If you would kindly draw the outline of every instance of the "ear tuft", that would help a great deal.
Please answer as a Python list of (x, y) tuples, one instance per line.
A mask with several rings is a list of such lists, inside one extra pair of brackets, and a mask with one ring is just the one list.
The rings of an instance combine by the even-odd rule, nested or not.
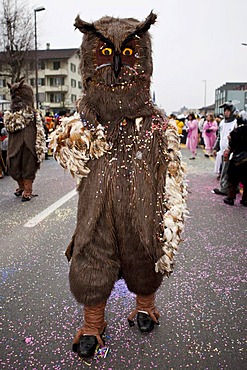
[(151, 26), (151, 25), (155, 23), (157, 18), (157, 15), (151, 11), (151, 12), (148, 16), (143, 22), (139, 23), (137, 27), (136, 28), (136, 34), (138, 34), (143, 33), (148, 31)]
[(81, 19), (79, 15), (77, 15), (74, 25), (76, 29), (78, 29), (83, 33), (89, 33), (91, 32), (95, 33), (96, 31), (95, 27), (93, 23), (89, 23), (82, 20)]
[(157, 15), (155, 14), (151, 11), (151, 12), (148, 16), (143, 22), (139, 22), (137, 26), (136, 27), (135, 31), (128, 35), (122, 44), (122, 46), (126, 44), (132, 39), (136, 36), (141, 36), (139, 35), (143, 34), (148, 31), (151, 25), (154, 24), (157, 18)]

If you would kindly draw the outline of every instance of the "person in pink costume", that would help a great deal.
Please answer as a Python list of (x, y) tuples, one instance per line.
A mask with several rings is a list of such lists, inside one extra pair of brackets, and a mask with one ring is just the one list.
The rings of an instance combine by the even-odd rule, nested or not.
[(196, 118), (194, 113), (193, 112), (189, 114), (187, 124), (187, 131), (188, 133), (186, 143), (187, 148), (191, 151), (192, 156), (188, 159), (195, 159), (196, 152), (196, 148), (198, 144), (198, 122)]
[(205, 154), (206, 157), (213, 156), (213, 149), (216, 139), (216, 133), (218, 129), (217, 123), (214, 118), (214, 115), (212, 114), (208, 114), (206, 118), (206, 120), (203, 126), (203, 134), (205, 146), (206, 153)]

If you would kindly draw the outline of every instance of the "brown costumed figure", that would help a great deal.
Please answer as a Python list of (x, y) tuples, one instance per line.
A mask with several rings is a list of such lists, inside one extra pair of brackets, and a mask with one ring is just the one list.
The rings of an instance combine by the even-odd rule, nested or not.
[(32, 87), (24, 82), (24, 78), (20, 81), (8, 86), (10, 88), (11, 100), (11, 112), (5, 112), (4, 123), (8, 132), (8, 146), (7, 165), (10, 176), (19, 184), (14, 194), (19, 197), (20, 196), (23, 202), (30, 201), (33, 196), (32, 189), (33, 182), (37, 171), (40, 167), (40, 164), (45, 156), (45, 137), (42, 120), (40, 115), (34, 108), (34, 97)]
[(77, 301), (84, 305), (84, 324), (74, 338), (73, 349), (82, 357), (92, 356), (98, 343), (103, 344), (102, 335), (106, 327), (105, 314), (105, 306), (116, 281), (121, 277), (125, 280), (129, 290), (136, 294), (136, 307), (128, 318), (130, 326), (134, 325), (133, 319), (137, 314), (137, 323), (141, 332), (150, 332), (158, 322), (159, 314), (155, 306), (155, 293), (161, 284), (163, 277), (169, 275), (173, 268), (173, 259), (180, 241), (184, 221), (186, 189), (184, 185), (183, 169), (176, 126), (169, 123), (155, 106), (150, 98), (150, 81), (152, 73), (151, 43), (148, 31), (151, 25), (155, 23), (156, 15), (152, 13), (142, 22), (132, 18), (124, 19), (104, 17), (93, 23), (83, 22), (78, 15), (74, 24), (84, 35), (81, 47), (81, 69), (83, 84), (83, 94), (77, 105), (78, 113), (71, 118), (65, 119), (54, 134), (52, 139), (55, 158), (79, 180), (78, 188), (79, 198), (76, 230), (66, 252), (67, 257), (71, 262), (69, 277), (71, 290)]

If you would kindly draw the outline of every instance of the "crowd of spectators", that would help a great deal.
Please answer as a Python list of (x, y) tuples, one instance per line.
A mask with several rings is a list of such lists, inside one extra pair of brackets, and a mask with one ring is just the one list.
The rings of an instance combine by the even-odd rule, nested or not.
[(215, 116), (211, 113), (201, 117), (193, 112), (189, 113), (187, 117), (179, 115), (179, 117), (173, 114), (168, 117), (176, 123), (178, 132), (181, 138), (181, 143), (185, 144), (191, 153), (190, 160), (196, 160), (196, 151), (199, 145), (203, 146), (205, 153), (205, 157), (209, 158), (211, 157), (215, 158), (214, 172), (216, 173), (219, 181), (219, 187), (212, 190), (215, 194), (226, 196), (223, 200), (227, 205), (233, 205), (240, 186), (242, 187), (242, 198), (240, 202), (242, 205), (247, 206), (247, 111), (238, 112), (232, 102), (225, 102), (221, 107), (224, 111), (224, 115), (219, 115)]

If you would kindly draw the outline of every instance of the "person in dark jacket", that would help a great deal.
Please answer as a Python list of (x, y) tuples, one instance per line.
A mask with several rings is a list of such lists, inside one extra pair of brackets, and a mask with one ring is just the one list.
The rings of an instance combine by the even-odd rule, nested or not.
[(247, 111), (243, 111), (238, 114), (237, 119), (237, 127), (230, 133), (229, 142), (229, 146), (230, 158), (228, 172), (228, 196), (222, 200), (229, 205), (234, 205), (234, 200), (235, 200), (238, 187), (239, 183), (242, 183), (243, 187), (243, 193), (242, 198), (240, 202), (243, 206), (247, 207)]

